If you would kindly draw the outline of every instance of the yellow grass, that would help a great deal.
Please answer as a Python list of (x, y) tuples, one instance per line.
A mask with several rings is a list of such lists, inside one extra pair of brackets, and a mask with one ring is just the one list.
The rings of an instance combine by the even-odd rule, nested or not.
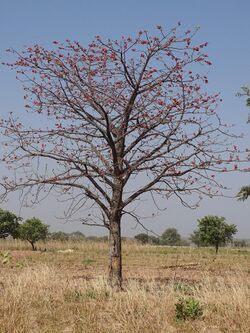
[[(212, 249), (173, 248), (149, 246), (142, 246), (132, 242), (125, 242), (123, 250), (124, 260), (124, 291), (118, 292), (111, 290), (106, 281), (107, 267), (107, 244), (92, 242), (63, 243), (59, 242), (41, 243), (38, 248), (47, 248), (45, 252), (32, 253), (26, 243), (14, 241), (0, 241), (0, 251), (10, 251), (9, 261), (4, 264), (0, 263), (0, 333), (7, 333), (159, 333), (220, 332), (245, 333), (250, 332), (250, 278), (250, 250), (222, 249), (216, 259)], [(203, 315), (200, 319), (178, 322), (175, 318), (175, 305), (180, 298), (191, 297), (198, 299), (203, 309)], [(57, 252), (71, 248), (74, 252)]]

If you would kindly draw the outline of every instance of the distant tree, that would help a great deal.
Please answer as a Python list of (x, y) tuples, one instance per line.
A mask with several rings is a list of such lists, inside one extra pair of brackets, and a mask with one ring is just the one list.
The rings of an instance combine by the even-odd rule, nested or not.
[(21, 224), (18, 229), (19, 238), (23, 240), (27, 240), (31, 245), (33, 250), (36, 250), (35, 243), (40, 240), (45, 240), (48, 235), (48, 226), (44, 224), (40, 220), (36, 218), (26, 220), (23, 224)]
[(80, 231), (76, 231), (69, 234), (69, 236), (70, 240), (79, 241), (86, 239), (85, 235), (81, 232)]
[(48, 238), (52, 240), (66, 241), (69, 240), (69, 234), (61, 231), (57, 231), (59, 232), (53, 232), (48, 234)]
[(201, 237), (200, 232), (199, 230), (195, 230), (190, 236), (189, 238), (191, 242), (199, 247), (205, 246), (209, 245), (203, 241), (202, 241)]
[(149, 243), (149, 239), (150, 239), (148, 234), (144, 233), (139, 233), (141, 234), (137, 234), (134, 238), (138, 241), (143, 244), (145, 244)]
[(149, 236), (149, 242), (150, 244), (159, 245), (160, 243), (160, 238), (155, 236)]
[(243, 186), (237, 195), (238, 200), (241, 201), (245, 201), (250, 195), (250, 186)]
[(219, 247), (220, 246), (225, 245), (227, 242), (232, 240), (233, 235), (237, 232), (237, 227), (233, 224), (227, 224), (224, 217), (212, 216), (209, 215), (202, 218), (202, 219), (198, 220), (198, 232), (201, 242), (205, 242), (204, 243), (215, 247), (216, 253), (217, 255)]
[(179, 243), (180, 246), (190, 246), (190, 242), (189, 239), (183, 238), (182, 237)]
[(107, 242), (109, 240), (109, 236), (105, 235), (107, 236), (103, 236), (97, 238), (99, 239), (97, 240)]
[(233, 245), (236, 247), (247, 247), (249, 245), (247, 240), (242, 239), (240, 240), (241, 239), (236, 239), (235, 241), (234, 239)]
[(176, 228), (167, 228), (163, 233), (161, 237), (162, 243), (164, 245), (169, 245), (171, 246), (180, 245), (181, 237)]
[(9, 236), (12, 236), (13, 238), (17, 238), (17, 231), (19, 224), (19, 220), (20, 222), (21, 218), (16, 216), (15, 214), (6, 210), (4, 210), (0, 209), (0, 238), (5, 238)]

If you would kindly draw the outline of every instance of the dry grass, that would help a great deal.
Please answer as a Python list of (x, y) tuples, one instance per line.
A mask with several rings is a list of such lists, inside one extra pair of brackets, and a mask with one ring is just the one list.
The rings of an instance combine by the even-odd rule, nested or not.
[[(31, 252), (24, 242), (0, 242), (0, 248), (11, 252), (12, 257), (8, 263), (0, 265), (0, 333), (7, 333), (157, 333), (169, 333), (173, 332), (186, 333), (196, 332), (217, 333), (222, 332), (249, 333), (250, 321), (249, 316), (250, 282), (249, 251), (229, 249), (223, 249), (216, 259), (212, 250), (189, 249), (142, 246), (129, 242), (124, 244), (124, 292), (113, 292), (105, 281), (107, 261), (106, 256), (107, 244), (90, 242), (68, 243), (54, 242), (40, 245), (41, 248), (47, 247), (47, 252)], [(203, 316), (198, 319), (178, 323), (175, 318), (175, 305), (179, 299), (191, 296), (198, 299), (203, 308)], [(61, 253), (57, 250), (72, 248), (73, 252)]]

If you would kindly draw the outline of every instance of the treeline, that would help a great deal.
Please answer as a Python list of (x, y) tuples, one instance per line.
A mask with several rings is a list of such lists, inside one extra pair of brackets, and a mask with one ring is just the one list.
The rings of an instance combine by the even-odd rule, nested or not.
[(68, 241), (82, 241), (86, 240), (91, 241), (108, 241), (108, 236), (85, 236), (82, 232), (78, 231), (73, 232), (69, 233), (64, 232), (60, 231), (56, 231), (58, 232), (50, 232), (48, 235), (47, 239), (49, 240)]
[[(180, 237), (180, 239), (175, 241), (176, 240), (169, 240), (165, 239), (161, 236), (153, 236), (146, 233), (142, 233), (138, 234), (134, 237), (139, 243), (144, 244), (158, 245), (175, 246), (189, 246), (194, 245), (198, 247), (204, 247), (211, 246), (205, 242), (201, 241), (201, 240), (198, 234), (196, 233), (191, 234), (188, 238), (184, 238)], [(250, 240), (244, 239), (235, 239), (230, 242), (234, 247), (246, 247), (250, 246)], [(173, 228), (168, 228), (171, 229), (175, 229), (177, 233), (178, 233), (177, 229)], [(228, 243), (226, 244), (220, 246), (223, 246), (228, 245)]]
[[(237, 227), (233, 224), (227, 224), (224, 217), (213, 216), (209, 215), (204, 217), (198, 221), (197, 229), (192, 233), (188, 239), (182, 238), (176, 228), (168, 228), (159, 236), (153, 236), (145, 233), (141, 233), (135, 236), (135, 239), (142, 244), (148, 244), (174, 246), (188, 246), (193, 244), (199, 247), (214, 246), (217, 254), (219, 248), (230, 243), (236, 247), (243, 247), (250, 246), (249, 241), (245, 240), (236, 240), (232, 238), (237, 232)], [(11, 237), (15, 239), (20, 239), (28, 241), (31, 245), (33, 250), (36, 250), (36, 242), (40, 240), (76, 241), (83, 241), (87, 240), (96, 241), (108, 241), (108, 236), (100, 236), (102, 237), (92, 236), (86, 237), (82, 232), (78, 231), (68, 233), (60, 231), (54, 232), (49, 232), (49, 226), (45, 224), (40, 220), (34, 217), (23, 222), (22, 218), (18, 217), (13, 213), (6, 210), (0, 209), (0, 238), (4, 238)]]
[(213, 246), (217, 254), (219, 247), (225, 246), (231, 244), (236, 247), (241, 247), (250, 246), (249, 241), (245, 240), (241, 240), (233, 239), (233, 236), (237, 233), (237, 229), (236, 225), (226, 223), (225, 218), (216, 216), (208, 215), (199, 220), (198, 221), (198, 225), (196, 230), (190, 235), (188, 239), (182, 239), (176, 228), (169, 228), (164, 231), (162, 235), (157, 237), (149, 235), (145, 233), (141, 233), (135, 236), (136, 240), (143, 244), (167, 245), (170, 246), (186, 246), (194, 244), (199, 247)]

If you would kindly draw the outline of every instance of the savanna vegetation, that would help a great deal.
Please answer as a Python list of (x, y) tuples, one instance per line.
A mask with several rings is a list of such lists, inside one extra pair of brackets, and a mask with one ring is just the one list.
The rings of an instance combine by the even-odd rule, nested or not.
[[(198, 221), (198, 227), (188, 239), (182, 239), (176, 228), (170, 227), (159, 236), (140, 233), (132, 240), (122, 239), (121, 228), (125, 214), (143, 227), (143, 219), (136, 210), (134, 203), (145, 197), (150, 197), (157, 207), (157, 197), (168, 199), (175, 196), (185, 206), (196, 209), (202, 197), (223, 196), (224, 185), (216, 179), (216, 173), (238, 171), (238, 164), (249, 160), (233, 142), (238, 136), (230, 132), (217, 113), (217, 104), (222, 101), (219, 93), (208, 94), (204, 87), (208, 83), (207, 72), (200, 70), (212, 64), (204, 50), (208, 43), (194, 44), (197, 29), (178, 32), (179, 24), (168, 32), (158, 25), (156, 34), (151, 36), (147, 31), (139, 31), (135, 37), (122, 37), (120, 41), (104, 40), (98, 36), (85, 48), (78, 43), (67, 40), (65, 44), (55, 41), (52, 49), (48, 50), (37, 44), (20, 51), (9, 49), (16, 60), (4, 64), (16, 71), (23, 84), (27, 111), (43, 118), (38, 127), (22, 122), (11, 113), (8, 118), (0, 119), (0, 132), (4, 139), (4, 152), (0, 159), (14, 174), (2, 178), (0, 199), (5, 200), (10, 193), (19, 190), (24, 204), (36, 204), (53, 192), (69, 204), (65, 219), (73, 218), (84, 206), (90, 213), (81, 219), (83, 224), (105, 227), (109, 237), (100, 239), (87, 237), (80, 232), (49, 232), (48, 226), (35, 217), (24, 221), (11, 212), (0, 210), (0, 333), (135, 333), (250, 332), (250, 251), (246, 240), (232, 240), (237, 230), (235, 225), (226, 223), (224, 217), (206, 216)], [(244, 201), (250, 196), (249, 186), (244, 186), (238, 194), (238, 199)], [(187, 199), (192, 194), (196, 199), (192, 205)], [(49, 120), (49, 125), (43, 128), (39, 126)], [(243, 92), (249, 96), (249, 90), (243, 87)]]
[(134, 333), (177, 332), (181, 333), (202, 332), (248, 332), (250, 325), (249, 315), (250, 299), (250, 248), (221, 248), (217, 257), (213, 248), (183, 247), (148, 245), (142, 245), (138, 242), (130, 240), (124, 241), (123, 253), (124, 261), (124, 285), (121, 291), (114, 291), (107, 282), (107, 264), (106, 253), (109, 242), (88, 240), (74, 241), (63, 241), (49, 240), (45, 243), (41, 240), (37, 245), (38, 251), (32, 251), (27, 241), (2, 239), (0, 243), (1, 258), (0, 263), (0, 321), (1, 333), (30, 333), (34, 332), (45, 333), (59, 333), (63, 332), (80, 333), (100, 333), (109, 332)]

